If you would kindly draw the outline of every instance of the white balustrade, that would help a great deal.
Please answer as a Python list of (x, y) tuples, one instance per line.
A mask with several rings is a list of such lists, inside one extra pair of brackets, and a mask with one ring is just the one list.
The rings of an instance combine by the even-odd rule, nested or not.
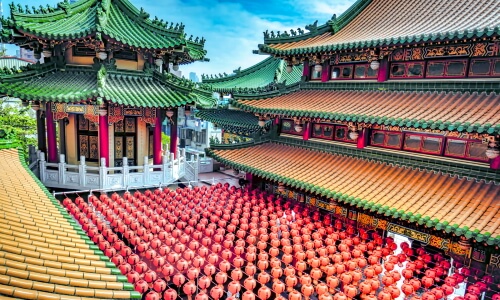
[[(119, 167), (107, 167), (105, 159), (101, 158), (99, 167), (87, 165), (85, 157), (80, 157), (80, 164), (76, 165), (65, 164), (65, 155), (60, 155), (59, 159), (60, 163), (50, 163), (45, 160), (45, 154), (42, 152), (38, 152), (38, 167), (40, 179), (45, 186), (53, 188), (76, 189), (80, 190), (93, 189), (124, 189), (128, 187), (151, 187), (170, 184), (186, 176), (186, 179), (192, 181), (197, 180), (197, 168), (191, 166), (197, 165), (199, 161), (186, 162), (184, 149), (177, 152), (177, 158), (175, 159), (173, 154), (163, 156), (161, 164), (157, 165), (149, 164), (149, 157), (144, 157), (142, 166), (129, 166), (129, 162), (126, 157), (122, 158), (123, 165)], [(189, 172), (186, 172), (186, 164), (190, 163)]]

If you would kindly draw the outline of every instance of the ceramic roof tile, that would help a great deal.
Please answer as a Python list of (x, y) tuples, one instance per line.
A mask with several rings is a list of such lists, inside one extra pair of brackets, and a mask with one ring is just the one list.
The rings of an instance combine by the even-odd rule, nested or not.
[(136, 9), (128, 0), (105, 1), (87, 0), (82, 0), (75, 3), (62, 2), (58, 4), (56, 8), (47, 8), (43, 7), (34, 11), (28, 11), (20, 6), (11, 5), (11, 18), (3, 20), (3, 27), (15, 30), (11, 33), (10, 40), (14, 43), (23, 43), (18, 40), (20, 36), (27, 35), (31, 38), (60, 40), (85, 38), (91, 36), (98, 40), (104, 40), (103, 35), (109, 37), (113, 43), (120, 43), (135, 48), (164, 50), (169, 49), (182, 49), (186, 47), (187, 52), (182, 57), (182, 62), (203, 59), (206, 54), (204, 47), (204, 39), (185, 39), (184, 25), (180, 24), (175, 25), (161, 22), (157, 19), (151, 20), (145, 11)]
[(155, 80), (152, 76), (140, 74), (135, 75), (115, 73), (106, 75), (105, 82), (101, 89), (98, 85), (95, 72), (87, 71), (70, 71), (64, 72), (56, 71), (41, 77), (33, 76), (29, 81), (5, 81), (0, 84), (0, 91), (8, 95), (26, 100), (48, 101), (74, 103), (98, 97), (103, 98), (114, 103), (139, 107), (176, 107), (191, 103), (197, 103), (204, 107), (211, 107), (215, 100), (204, 96), (195, 91), (189, 92), (182, 92), (174, 90), (162, 84), (159, 80)]
[[(237, 133), (251, 134), (252, 133), (259, 132), (263, 129), (258, 124), (259, 118), (254, 115), (253, 114), (238, 110), (218, 109), (206, 109), (204, 110), (200, 110), (196, 113), (196, 117), (210, 122), (215, 124), (225, 130), (230, 132)], [(266, 127), (270, 126), (270, 121), (266, 121)]]
[(475, 131), (481, 128), (485, 130), (491, 129), (495, 132), (500, 130), (500, 95), (493, 93), (474, 93), (416, 92), (347, 91), (301, 90), (296, 92), (276, 97), (259, 100), (239, 100), (235, 102), (236, 106), (255, 113), (267, 113), (288, 116), (299, 116), (328, 118), (334, 120), (361, 121), (369, 123), (374, 123), (412, 127), (434, 128), (464, 131)]
[(216, 91), (227, 91), (239, 88), (254, 88), (265, 87), (272, 83), (277, 82), (281, 83), (286, 81), (287, 85), (299, 82), (302, 75), (302, 66), (294, 66), (291, 73), (286, 72), (286, 65), (284, 61), (280, 59), (272, 57), (269, 57), (260, 62), (255, 65), (240, 71), (236, 75), (231, 75), (221, 78), (210, 79), (206, 77), (203, 79), (203, 83), (211, 87)]
[[(327, 46), (327, 50), (346, 49), (411, 42), (451, 38), (457, 38), (486, 35), (490, 36), (493, 32), (500, 33), (500, 7), (497, 0), (465, 0), (452, 2), (439, 0), (405, 0), (399, 1), (371, 0), (369, 4), (347, 24), (335, 33), (329, 32), (300, 41), (261, 45), (261, 50), (266, 52), (287, 54), (306, 53), (320, 51), (317, 47)], [(333, 29), (337, 25), (333, 24)]]
[(49, 298), (54, 299), (81, 299), (80, 297), (103, 295), (102, 298), (140, 299), (141, 295), (133, 290), (133, 285), (128, 283), (126, 278), (120, 272), (89, 239), (83, 230), (54, 198), (49, 198), (49, 193), (21, 161), (21, 157), (16, 149), (2, 149), (0, 153), (0, 210), (0, 287), (4, 296), (12, 296), (33, 299)]
[(329, 194), (343, 195), (342, 199), (352, 198), (351, 204), (364, 205), (362, 201), (369, 203), (365, 207), (382, 207), (383, 211), (401, 215), (409, 213), (422, 216), (414, 221), (422, 220), (431, 221), (434, 227), (437, 223), (446, 224), (471, 231), (476, 230), (482, 234), (488, 233), (500, 243), (500, 186), (458, 178), (436, 173), (392, 166), (353, 158), (308, 150), (301, 148), (271, 143), (267, 143), (247, 148), (228, 150), (209, 149), (209, 155), (221, 162), (272, 180), (284, 182), (288, 185), (318, 191), (325, 197)]

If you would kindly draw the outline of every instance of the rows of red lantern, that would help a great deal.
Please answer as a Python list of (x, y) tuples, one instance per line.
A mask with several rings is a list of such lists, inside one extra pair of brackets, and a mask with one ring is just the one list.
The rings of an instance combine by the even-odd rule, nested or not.
[[(259, 276), (259, 281), (261, 281), (261, 283), (266, 283), (269, 279), (269, 275), (266, 273), (264, 273), (265, 269), (266, 269), (268, 264), (265, 259), (260, 259), (258, 265), (262, 266), (261, 271), (263, 271)], [(306, 285), (302, 288), (304, 294), (306, 294), (306, 295), (310, 293), (315, 289), (311, 288), (310, 281), (310, 276), (307, 274), (303, 275), (305, 276), (301, 276), (301, 283)], [(311, 266), (316, 269), (313, 269), (311, 272), (312, 275), (316, 277), (314, 281), (317, 283), (317, 281), (321, 276), (321, 270), (317, 268), (320, 265), (314, 265), (319, 263), (316, 261), (314, 257), (312, 259)], [(279, 266), (275, 263), (271, 272), (271, 274), (274, 274), (275, 278), (275, 287), (279, 290), (280, 283), (276, 283), (277, 278), (280, 277), (278, 274), (281, 274), (281, 262), (279, 262)], [(296, 266), (300, 273), (302, 267), (305, 269), (306, 265), (306, 264), (302, 259), (297, 262)], [(291, 284), (295, 283), (296, 285), (297, 280), (292, 276), (286, 281)], [(260, 245), (261, 248), (265, 248), (267, 246), (262, 240), (258, 242), (257, 241), (257, 245)], [(320, 241), (317, 237), (316, 240), (316, 245), (317, 247), (321, 246), (321, 242), (317, 242)], [(259, 256), (260, 258), (267, 257), (267, 254), (263, 254), (262, 251)], [(271, 248), (270, 252), (273, 253), (277, 254), (279, 252), (274, 249), (275, 251)], [(321, 288), (321, 284), (317, 290), (322, 291), (326, 290)], [(274, 246), (279, 246), (279, 242), (275, 245), (271, 245), (275, 248), (277, 248)], [(281, 226), (281, 229), (285, 230), (285, 226)], [(251, 238), (250, 240), (253, 240), (252, 243), (255, 243), (254, 239)], [(285, 253), (285, 261), (286, 259), (286, 255), (291, 253)], [(332, 280), (329, 282), (336, 282), (336, 280)], [(344, 276), (345, 278), (349, 278), (349, 276)], [(262, 235), (261, 234), (261, 239), (264, 239)], [(312, 256), (315, 256), (314, 251), (312, 255)], [(263, 291), (267, 288), (263, 287)], [(328, 264), (328, 260), (325, 264), (324, 265)], [(312, 248), (312, 244), (311, 246), (308, 248)], [(308, 249), (309, 252), (312, 249)], [(247, 285), (251, 286), (251, 283)], [(261, 294), (267, 294), (264, 292)], [(288, 270), (292, 269), (294, 268), (288, 268), (290, 269)], [(260, 250), (263, 251), (263, 249)], [(231, 255), (230, 252), (229, 255)], [(330, 270), (332, 270), (331, 267)], [(338, 283), (335, 284), (338, 285)], [(256, 235), (258, 234), (253, 234)], [(324, 282), (323, 285), (324, 287)]]
[[(372, 273), (380, 274), (381, 268), (378, 262), (380, 258), (390, 254), (390, 247), (394, 246), (388, 243), (388, 247), (374, 250), (372, 255), (367, 258), (372, 266), (365, 268), (363, 282), (359, 283), (362, 275), (360, 270), (366, 265), (366, 261), (361, 254), (367, 250), (372, 250), (377, 246), (381, 246), (382, 242), (380, 237), (375, 237), (375, 242), (361, 243), (358, 237), (351, 238), (347, 238), (345, 233), (339, 233), (333, 232), (333, 228), (329, 227), (323, 228), (321, 224), (316, 223), (312, 223), (305, 217), (304, 223), (307, 225), (301, 229), (303, 236), (298, 233), (298, 225), (302, 225), (299, 214), (297, 223), (291, 224), (289, 229), (284, 223), (290, 220), (290, 212), (287, 220), (282, 219), (278, 230), (275, 222), (276, 218), (272, 218), (268, 223), (266, 217), (266, 209), (273, 211), (272, 205), (264, 209), (266, 204), (262, 201), (257, 205), (256, 199), (252, 199), (250, 206), (246, 206), (247, 210), (243, 210), (243, 215), (240, 211), (239, 219), (243, 216), (242, 220), (250, 218), (249, 208), (252, 207), (252, 218), (258, 218), (256, 222), (251, 222), (250, 225), (254, 224), (265, 225), (258, 231), (255, 226), (245, 226), (246, 222), (239, 223), (238, 216), (232, 216), (224, 218), (218, 218), (222, 216), (221, 211), (217, 212), (215, 209), (220, 202), (216, 201), (214, 206), (204, 206), (202, 201), (199, 206), (193, 205), (189, 196), (185, 190), (177, 200), (187, 199), (188, 202), (184, 201), (183, 206), (190, 202), (189, 208), (192, 212), (194, 208), (201, 207), (202, 209), (207, 208), (205, 211), (198, 209), (197, 212), (203, 212), (204, 219), (209, 217), (213, 225), (216, 221), (220, 228), (214, 226), (201, 228), (199, 225), (196, 231), (190, 230), (193, 237), (200, 239), (203, 235), (195, 233), (205, 230), (205, 237), (201, 240), (205, 242), (204, 246), (209, 246), (210, 240), (215, 240), (216, 243), (211, 246), (213, 261), (216, 257), (215, 253), (219, 253), (221, 248), (219, 243), (222, 242), (223, 228), (225, 227), (232, 234), (235, 230), (240, 239), (236, 243), (234, 249), (231, 244), (233, 239), (225, 239), (224, 244), (229, 245), (221, 255), (224, 260), (221, 264), (231, 267), (228, 261), (232, 257), (231, 248), (237, 256), (233, 261), (233, 267), (242, 267), (244, 260), (238, 255), (242, 253), (239, 247), (243, 247), (245, 243), (242, 239), (246, 237), (247, 243), (251, 245), (256, 244), (261, 251), (257, 265), (262, 271), (258, 278), (261, 283), (266, 283), (269, 279), (269, 275), (265, 271), (269, 265), (266, 258), (264, 249), (269, 248), (266, 242), (271, 238), (269, 253), (273, 257), (270, 262), (272, 268), (270, 272), (274, 279), (273, 289), (278, 292), (284, 285), (279, 280), (283, 271), (281, 268), (281, 261), (275, 259), (281, 251), (282, 257), (282, 261), (286, 264), (291, 263), (294, 258), (291, 254), (293, 250), (295, 253), (295, 264), (296, 270), (290, 266), (285, 267), (286, 282), (289, 288), (293, 287), (297, 282), (297, 277), (293, 274), (297, 270), (299, 274), (303, 272), (308, 265), (312, 268), (309, 274), (303, 274), (299, 277), (302, 284), (302, 291), (305, 296), (311, 294), (314, 288), (311, 284), (311, 276), (314, 281), (318, 294), (328, 289), (324, 283), (318, 282), (322, 275), (322, 271), (326, 273), (327, 277), (326, 281), (330, 288), (335, 287), (339, 284), (339, 278), (343, 282), (344, 288), (345, 296), (351, 296), (358, 292), (369, 295), (368, 290), (368, 283), (375, 291), (380, 286), (380, 282), (377, 283), (377, 279), (372, 279)], [(389, 288), (379, 293), (379, 297), (384, 297), (388, 291), (392, 298), (396, 298), (400, 290), (392, 288), (391, 282), (397, 281), (399, 274), (392, 272), (388, 272), (390, 276), (386, 275), (382, 278), (382, 282)], [(170, 222), (170, 226), (163, 224), (165, 228), (171, 232), (174, 239), (180, 237), (180, 232), (174, 233), (176, 229), (172, 230), (172, 225), (180, 223), (176, 219), (175, 212), (180, 212), (171, 207), (170, 212), (174, 212), (174, 217), (170, 214), (164, 215)], [(253, 276), (255, 273), (255, 265), (252, 269), (252, 261), (255, 261), (255, 252), (251, 250), (247, 252), (247, 261), (250, 261), (245, 269), (248, 275)], [(148, 205), (154, 204), (148, 198), (149, 196), (158, 202), (168, 206), (167, 202), (158, 199), (150, 193), (145, 197), (136, 193), (135, 196), (139, 198)], [(185, 223), (187, 219), (194, 220), (190, 225), (198, 225), (195, 221), (200, 220), (199, 215), (185, 214), (186, 220), (180, 221)], [(390, 263), (396, 263), (395, 258), (398, 262), (407, 259), (401, 255), (386, 262), (386, 269), (390, 268)], [(125, 198), (134, 201), (134, 205), (140, 210), (141, 206), (138, 200), (126, 194)], [(338, 246), (340, 253), (335, 253), (337, 252), (332, 242), (340, 238), (344, 238)], [(155, 230), (152, 224), (144, 218), (142, 223), (148, 228)], [(245, 281), (245, 286), (248, 290), (252, 290), (252, 280)], [(277, 231), (280, 230), (283, 237), (280, 241), (276, 239)], [(268, 294), (265, 287), (258, 291), (265, 297)], [(421, 282), (428, 287), (430, 280), (424, 277)], [(313, 233), (313, 241), (310, 240), (310, 229), (319, 229)], [(144, 247), (144, 242), (138, 241), (139, 252)], [(418, 260), (414, 267), (419, 270), (423, 267), (418, 262), (422, 260)], [(271, 233), (267, 235), (267, 230), (261, 230), (268, 227), (270, 222), (271, 228)], [(291, 247), (289, 238), (290, 234), (293, 236), (294, 245)], [(415, 289), (418, 280), (413, 279), (411, 286)], [(410, 292), (408, 285), (403, 287), (403, 291)], [(228, 225), (223, 223), (231, 218), (232, 223)], [(157, 215), (167, 213), (156, 209)], [(243, 234), (243, 231), (250, 229), (250, 234)], [(333, 265), (328, 262), (330, 258), (336, 263)], [(180, 196), (170, 191), (170, 196)], [(318, 214), (314, 214), (312, 219), (318, 219)], [(152, 249), (147, 249), (145, 255), (147, 256)], [(220, 267), (221, 271), (227, 271), (225, 267)], [(258, 214), (261, 208), (264, 216)], [(214, 229), (220, 230), (214, 236)], [(302, 244), (306, 247), (307, 251), (303, 251)], [(199, 223), (207, 226), (207, 221)], [(189, 241), (189, 237), (184, 240), (185, 244)], [(344, 295), (340, 293), (336, 297), (343, 297)], [(147, 210), (145, 210), (146, 214), (153, 215)], [(336, 229), (341, 226), (337, 223), (335, 225)], [(187, 228), (181, 223), (181, 229)], [(168, 235), (164, 240), (168, 244)], [(236, 282), (231, 286), (236, 287), (238, 283)], [(151, 236), (144, 239), (151, 240)], [(433, 294), (440, 294), (436, 290)], [(407, 271), (402, 274), (411, 274)], [(224, 275), (220, 275), (219, 278), (224, 278)], [(141, 221), (140, 214), (137, 219)], [(247, 202), (250, 199), (242, 199)], [(128, 211), (131, 208), (125, 206)], [(207, 213), (215, 213), (213, 216)], [(359, 235), (363, 238), (363, 232)], [(353, 249), (349, 254), (349, 248)], [(162, 196), (163, 200), (168, 197)], [(278, 205), (278, 216), (280, 209)], [(170, 239), (172, 245), (174, 240)], [(220, 197), (219, 193), (215, 198)], [(324, 241), (327, 246), (323, 246)], [(240, 210), (241, 206), (236, 208)], [(159, 217), (160, 223), (163, 223)], [(214, 293), (217, 294), (217, 288)], [(234, 277), (239, 278), (236, 274)], [(119, 200), (115, 196), (115, 200)], [(412, 269), (411, 265), (408, 269)], [(157, 233), (160, 233), (157, 228)], [(332, 276), (336, 274), (339, 276)], [(312, 250), (316, 248), (314, 252)]]
[(86, 204), (82, 198), (77, 197), (74, 204), (68, 197), (63, 202), (68, 210), (82, 226), (92, 240), (111, 260), (120, 270), (122, 274), (126, 275), (129, 282), (134, 284), (137, 291), (144, 292), (152, 287), (156, 296), (152, 293), (148, 300), (159, 299), (159, 295), (163, 293), (165, 299), (175, 299), (177, 294), (175, 290), (171, 289), (167, 289), (167, 284), (163, 279), (159, 278), (155, 272), (149, 269), (146, 263), (129, 247), (124, 244), (105, 221), (99, 217), (99, 212), (94, 212), (90, 206)]

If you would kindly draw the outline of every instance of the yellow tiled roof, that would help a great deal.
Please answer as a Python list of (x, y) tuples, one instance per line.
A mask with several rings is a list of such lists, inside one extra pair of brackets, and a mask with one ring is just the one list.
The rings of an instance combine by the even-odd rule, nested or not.
[(89, 299), (102, 298), (127, 299), (141, 297), (125, 279), (114, 266), (88, 238), (81, 229), (61, 207), (57, 201), (47, 195), (47, 191), (33, 176), (21, 162), (18, 151), (14, 149), (5, 149), (0, 151), (0, 294), (17, 298), (30, 299)]

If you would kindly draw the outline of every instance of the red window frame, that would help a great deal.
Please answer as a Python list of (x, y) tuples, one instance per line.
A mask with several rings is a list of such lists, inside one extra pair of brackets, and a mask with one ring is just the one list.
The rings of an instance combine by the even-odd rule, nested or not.
[[(334, 140), (337, 141), (351, 143), (357, 143), (357, 141), (349, 138), (349, 130), (347, 126), (337, 125), (336, 125), (333, 132), (334, 136)], [(344, 137), (342, 138), (337, 138), (337, 130), (344, 130)]]
[[(489, 158), (485, 157), (483, 159), (475, 157), (471, 157), (470, 154), (470, 145), (474, 143), (482, 143), (482, 141), (481, 140), (471, 139), (465, 139), (449, 137), (447, 139), (446, 137), (445, 148), (443, 154), (444, 156), (449, 157), (459, 158), (473, 161), (488, 162), (489, 162)], [(465, 146), (464, 155), (448, 154), (447, 151), (449, 145), (448, 142), (451, 141), (461, 141), (465, 142)]]
[[(420, 79), (424, 78), (424, 74), (426, 69), (426, 66), (425, 61), (413, 61), (411, 62), (395, 62), (391, 63), (389, 70), (389, 75), (390, 79), (398, 79), (402, 78), (407, 79)], [(421, 74), (417, 76), (413, 75), (409, 75), (409, 69), (416, 65), (422, 66), (421, 67)], [(394, 75), (392, 71), (393, 67), (397, 65), (401, 65), (404, 69), (404, 70), (403, 74), (399, 75)]]
[[(355, 80), (372, 79), (377, 79), (378, 75), (378, 69), (372, 71), (375, 71), (375, 74), (370, 76), (369, 74), (368, 76), (368, 71), (371, 70), (370, 65), (371, 64), (355, 64), (354, 67), (353, 73), (353, 77)], [(363, 77), (356, 77), (356, 72), (360, 67), (364, 67), (365, 68), (364, 75)]]
[(313, 69), (315, 69), (315, 65), (311, 65), (313, 66), (310, 66), (310, 80), (313, 81), (321, 81), (323, 72), (324, 71), (320, 72), (319, 73), (319, 77), (317, 78), (313, 78), (313, 74), (318, 73)]
[[(450, 60), (435, 60), (429, 61), (427, 62), (426, 71), (426, 78), (463, 78), (467, 76), (468, 59), (452, 59)], [(448, 75), (448, 71), (449, 65), (453, 63), (458, 63), (456, 62), (460, 62), (464, 63), (463, 66), (463, 74), (461, 75)], [(444, 65), (443, 74), (441, 75), (429, 75), (429, 69), (432, 65), (437, 63), (443, 63)]]
[[(500, 72), (495, 72), (495, 66), (496, 64), (500, 64), (500, 58), (474, 58), (470, 60), (470, 64), (468, 72), (468, 77), (474, 78), (475, 77), (498, 77), (500, 76)], [(473, 73), (473, 67), (475, 63), (480, 61), (489, 63), (489, 69), (487, 73)]]
[[(402, 132), (393, 131), (377, 130), (372, 130), (370, 137), (370, 144), (371, 146), (387, 148), (394, 149), (398, 149), (398, 150), (402, 149), (403, 141), (404, 141), (404, 137)], [(389, 137), (390, 134), (395, 134), (400, 136), (400, 142), (399, 146), (395, 146), (387, 144)], [(374, 135), (378, 133), (383, 133), (384, 137), (382, 144), (374, 143)]]
[[(289, 119), (282, 119), (280, 123), (281, 127), (281, 133), (291, 134), (296, 135), (303, 136), (304, 130), (306, 130), (306, 126), (303, 126), (303, 131), (299, 132), (295, 131), (295, 123), (293, 120)], [(290, 122), (292, 125), (290, 130), (285, 130), (284, 127), (285, 129), (284, 123), (286, 122)]]
[[(405, 133), (404, 136), (402, 148), (403, 150), (408, 151), (427, 154), (436, 155), (441, 155), (443, 154), (444, 146), (444, 141), (445, 137), (444, 136), (432, 135), (425, 134), (411, 133)], [(439, 150), (435, 152), (431, 151), (429, 151), (423, 148), (424, 140), (427, 138), (436, 138), (440, 139)], [(418, 149), (407, 148), (406, 145), (406, 141), (407, 137), (411, 137), (412, 136), (416, 136), (420, 137), (420, 140)]]
[[(330, 66), (330, 79), (333, 80), (352, 80), (354, 75), (354, 65), (352, 64), (346, 64), (344, 65), (334, 65)], [(351, 70), (350, 76), (348, 77), (341, 77), (340, 74), (343, 74), (344, 69), (348, 69), (349, 67)], [(339, 77), (334, 78), (333, 76), (333, 72), (335, 68), (339, 68)]]
[[(316, 138), (328, 140), (332, 140), (334, 139), (335, 131), (335, 125), (331, 124), (313, 123), (312, 126), (312, 132), (311, 136), (314, 138)], [(330, 128), (331, 130), (331, 135), (329, 136), (324, 135), (324, 132), (325, 128)], [(316, 134), (316, 128), (318, 125), (321, 129), (321, 134)]]

